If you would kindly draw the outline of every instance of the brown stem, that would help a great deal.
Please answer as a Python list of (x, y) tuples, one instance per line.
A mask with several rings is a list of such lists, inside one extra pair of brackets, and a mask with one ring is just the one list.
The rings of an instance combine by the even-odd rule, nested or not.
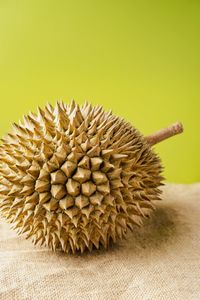
[(166, 128), (164, 128), (146, 137), (147, 142), (151, 145), (154, 145), (164, 140), (177, 134), (179, 134), (183, 132), (183, 125), (179, 122), (177, 122), (173, 124)]

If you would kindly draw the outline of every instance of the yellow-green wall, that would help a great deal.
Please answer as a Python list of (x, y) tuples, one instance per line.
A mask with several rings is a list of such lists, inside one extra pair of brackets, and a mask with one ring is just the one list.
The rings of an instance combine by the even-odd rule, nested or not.
[(162, 159), (165, 166), (165, 175), (168, 181), (181, 182), (191, 182), (200, 180), (200, 121), (200, 4), (198, 0), (182, 1), (172, 0), (163, 1), (105, 0), (98, 1), (92, 0), (54, 0), (0, 0), (0, 136), (10, 129), (11, 122), (16, 121), (24, 114), (35, 109), (37, 105), (43, 106), (47, 100), (53, 103), (59, 98), (69, 102), (73, 97), (80, 103), (87, 99), (94, 103), (103, 104), (106, 109), (112, 108), (114, 113), (122, 116), (130, 121), (146, 135), (177, 120), (181, 120), (185, 128), (185, 133), (162, 143), (156, 149)]

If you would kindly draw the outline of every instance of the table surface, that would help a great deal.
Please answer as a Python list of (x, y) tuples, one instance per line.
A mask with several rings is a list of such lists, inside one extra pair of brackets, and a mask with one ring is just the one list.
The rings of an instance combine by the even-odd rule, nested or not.
[(55, 253), (43, 247), (35, 246), (29, 241), (16, 235), (6, 223), (0, 221), (0, 299), (22, 300), (27, 299), (47, 300), (56, 299), (114, 299), (154, 299), (182, 299), (200, 299), (200, 183), (190, 185), (168, 184), (163, 188), (163, 201), (157, 201), (157, 210), (152, 214), (151, 218), (146, 220), (142, 228), (135, 228), (133, 232), (129, 233), (126, 240), (119, 242), (108, 250), (98, 250), (91, 253), (70, 255), (59, 252)]

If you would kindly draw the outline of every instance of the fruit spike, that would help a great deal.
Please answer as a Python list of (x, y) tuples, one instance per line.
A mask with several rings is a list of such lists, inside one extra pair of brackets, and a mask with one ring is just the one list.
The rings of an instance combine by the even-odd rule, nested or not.
[(128, 228), (132, 230), (134, 224), (141, 225), (144, 217), (148, 216), (154, 207), (151, 201), (160, 199), (160, 187), (163, 179), (161, 175), (162, 169), (160, 159), (150, 147), (156, 143), (175, 134), (182, 132), (182, 127), (179, 123), (160, 131), (148, 137), (143, 137), (140, 132), (123, 119), (113, 115), (111, 111), (105, 112), (101, 106), (93, 106), (87, 103), (80, 106), (73, 101), (68, 105), (58, 101), (54, 109), (49, 103), (43, 110), (39, 108), (37, 114), (32, 113), (24, 117), (22, 122), (13, 125), (13, 132), (4, 137), (0, 146), (0, 212), (20, 233), (24, 233), (28, 237), (32, 237), (34, 243), (45, 244), (54, 250), (61, 249), (66, 252), (91, 250), (102, 245), (106, 248), (111, 240), (115, 242), (125, 236)]

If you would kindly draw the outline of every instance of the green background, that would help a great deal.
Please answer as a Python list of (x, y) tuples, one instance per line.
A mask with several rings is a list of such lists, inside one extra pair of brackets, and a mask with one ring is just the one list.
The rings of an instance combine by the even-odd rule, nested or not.
[(161, 157), (165, 166), (165, 176), (167, 181), (180, 182), (192, 182), (200, 180), (200, 141), (199, 137), (200, 125), (199, 119), (200, 107), (200, 0), (176, 1), (136, 1), (132, 0), (114, 1), (91, 1), (86, 0), (74, 1), (26, 0), (18, 1), (0, 0), (0, 132), (1, 136), (10, 129), (11, 122), (18, 121), (22, 115), (35, 110), (37, 106), (44, 106), (47, 101), (54, 103), (58, 98), (68, 102), (73, 98), (81, 104), (86, 99), (94, 103), (102, 104), (107, 109), (112, 108), (113, 112), (132, 122), (143, 134), (147, 135), (177, 120), (183, 121), (185, 133), (156, 146), (156, 150)]

